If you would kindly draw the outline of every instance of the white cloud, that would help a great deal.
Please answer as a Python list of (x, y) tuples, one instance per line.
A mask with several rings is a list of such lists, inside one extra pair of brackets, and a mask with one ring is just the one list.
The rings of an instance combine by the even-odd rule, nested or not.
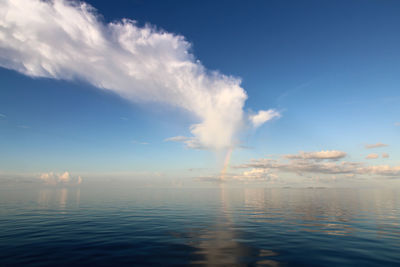
[[(188, 144), (196, 143), (206, 148), (224, 148), (236, 143), (237, 133), (245, 122), (243, 108), (247, 97), (239, 78), (224, 75), (216, 71), (208, 71), (190, 52), (191, 44), (182, 36), (155, 29), (151, 26), (138, 27), (135, 21), (125, 19), (106, 24), (99, 20), (91, 6), (82, 2), (58, 0), (47, 1), (35, 0), (2, 0), (0, 4), (0, 66), (18, 71), (33, 77), (42, 77), (69, 80), (77, 79), (86, 81), (99, 88), (111, 91), (133, 102), (158, 102), (178, 107), (195, 116), (197, 122), (190, 127), (193, 141)], [(250, 120), (257, 126), (278, 114), (271, 111), (262, 111)]]
[(379, 155), (375, 153), (372, 153), (368, 155), (367, 154), (366, 159), (375, 159), (379, 158)]
[(253, 168), (248, 171), (245, 171), (240, 175), (233, 176), (234, 179), (237, 179), (243, 181), (260, 181), (274, 179), (278, 178), (278, 177), (275, 173), (271, 173), (270, 169), (260, 168)]
[(327, 159), (328, 160), (337, 160), (346, 157), (346, 153), (342, 151), (332, 150), (331, 151), (327, 150), (326, 151), (322, 150), (323, 151), (311, 152), (306, 152), (300, 151), (299, 154), (292, 154), (286, 155), (283, 157), (290, 159), (308, 159), (323, 160)]
[(257, 114), (251, 115), (249, 115), (249, 119), (253, 126), (256, 128), (260, 126), (266, 122), (274, 118), (279, 118), (281, 115), (278, 111), (271, 109), (267, 110), (260, 110)]
[(59, 174), (51, 172), (47, 172), (49, 173), (41, 173), (40, 178), (45, 184), (50, 185), (56, 185), (60, 184), (65, 185), (78, 185), (82, 183), (82, 179), (81, 176), (71, 176), (69, 172), (59, 173)]
[(70, 180), (70, 174), (68, 172), (64, 172), (64, 173), (59, 175), (58, 177), (60, 182), (64, 183), (68, 183)]
[(389, 158), (389, 154), (387, 153), (382, 153), (382, 158)]
[(386, 147), (389, 145), (381, 143), (377, 143), (375, 144), (369, 144), (365, 145), (366, 150), (367, 149), (378, 148), (382, 147)]

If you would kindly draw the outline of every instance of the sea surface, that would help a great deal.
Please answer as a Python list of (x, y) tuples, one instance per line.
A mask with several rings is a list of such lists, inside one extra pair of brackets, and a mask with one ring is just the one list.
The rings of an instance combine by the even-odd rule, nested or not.
[(227, 188), (223, 186), (212, 188), (141, 188), (114, 185), (94, 187), (4, 187), (0, 187), (0, 266), (88, 266), (121, 266), (125, 265), (148, 266), (224, 265), (229, 266), (400, 266), (400, 191), (393, 189), (303, 189)]

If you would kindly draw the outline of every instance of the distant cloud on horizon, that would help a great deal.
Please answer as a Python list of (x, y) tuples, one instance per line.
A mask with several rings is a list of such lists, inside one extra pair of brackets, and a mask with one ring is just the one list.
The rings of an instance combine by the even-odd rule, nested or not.
[(43, 182), (48, 185), (77, 185), (81, 184), (83, 180), (82, 180), (81, 176), (71, 176), (69, 172), (59, 173), (59, 174), (51, 172), (47, 172), (49, 173), (42, 173), (39, 178)]
[(304, 152), (292, 157), (287, 157), (287, 155), (280, 159), (269, 159), (265, 158), (259, 159), (254, 159), (247, 163), (232, 167), (237, 170), (244, 169), (248, 169), (250, 170), (235, 174), (231, 174), (227, 178), (227, 180), (231, 179), (234, 180), (240, 178), (244, 180), (247, 176), (251, 180), (257, 177), (257, 180), (268, 179), (272, 177), (276, 180), (280, 175), (280, 173), (290, 173), (302, 176), (306, 174), (327, 175), (340, 175), (349, 178), (353, 178), (359, 176), (372, 176), (381, 177), (400, 178), (400, 166), (378, 165), (368, 165), (362, 162), (340, 161), (333, 161), (329, 157), (321, 158), (317, 156), (300, 156), (303, 155), (318, 155), (319, 152)]
[[(295, 154), (284, 155), (277, 159), (267, 159), (269, 158), (254, 159), (247, 163), (231, 167), (235, 171), (221, 175), (200, 176), (197, 180), (213, 182), (248, 182), (277, 181), (284, 182), (281, 177), (282, 174), (295, 174), (299, 176), (303, 176), (316, 175), (322, 179), (328, 177), (336, 179), (340, 177), (348, 179), (363, 176), (369, 176), (393, 178), (400, 178), (400, 166), (378, 165), (368, 165), (362, 162), (339, 161), (348, 155), (346, 152), (334, 150), (325, 150), (312, 152), (302, 152)], [(366, 159), (374, 159), (380, 156), (376, 154), (372, 154)], [(390, 156), (386, 153), (382, 153), (384, 158)], [(244, 169), (244, 171), (239, 172), (237, 171)]]
[(257, 127), (271, 119), (280, 116), (279, 112), (272, 109), (259, 111), (256, 115), (249, 116), (243, 110), (247, 96), (246, 92), (241, 86), (241, 79), (208, 70), (191, 53), (191, 44), (182, 36), (167, 32), (150, 25), (139, 27), (135, 20), (125, 19), (105, 24), (91, 5), (78, 1), (55, 0), (51, 1), (31, 0), (5, 0), (0, 2), (0, 8), (4, 15), (0, 16), (0, 66), (17, 71), (29, 76), (68, 80), (84, 80), (96, 87), (111, 91), (132, 102), (163, 103), (177, 107), (190, 113), (194, 118), (195, 123), (190, 126), (191, 137), (183, 142), (191, 147), (218, 149), (235, 146), (238, 142), (238, 132), (242, 130), (246, 124), (250, 123)]
[(341, 159), (347, 156), (347, 153), (343, 152), (344, 151), (330, 150), (332, 151), (327, 150), (326, 151), (308, 152), (306, 152), (300, 151), (299, 154), (292, 154), (286, 155), (283, 157), (290, 159), (305, 159), (324, 160), (324, 159), (331, 160), (336, 160)]

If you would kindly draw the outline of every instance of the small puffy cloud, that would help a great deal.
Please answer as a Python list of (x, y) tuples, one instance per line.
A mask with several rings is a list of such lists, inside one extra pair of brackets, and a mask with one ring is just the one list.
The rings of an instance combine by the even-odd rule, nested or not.
[(365, 148), (368, 149), (378, 148), (382, 147), (386, 147), (389, 145), (381, 143), (379, 142), (380, 143), (373, 144), (369, 144), (365, 145)]
[(284, 157), (288, 159), (304, 159), (323, 160), (338, 160), (344, 158), (348, 154), (342, 151), (332, 150), (325, 150), (327, 151), (321, 150), (323, 151), (311, 152), (305, 152), (301, 151), (297, 154), (293, 154), (285, 155)]
[(244, 171), (242, 174), (232, 178), (235, 178), (239, 180), (248, 181), (267, 180), (272, 176), (270, 175), (274, 176), (270, 171), (269, 169), (259, 168), (253, 168), (248, 171)]
[(382, 158), (389, 158), (389, 154), (387, 153), (382, 153)]
[(253, 126), (256, 128), (260, 126), (266, 122), (273, 119), (273, 118), (277, 118), (281, 117), (281, 114), (277, 111), (273, 109), (268, 109), (270, 110), (260, 110), (257, 114), (251, 115), (249, 115), (249, 119)]
[(71, 176), (69, 172), (59, 173), (59, 174), (51, 172), (47, 172), (49, 173), (42, 173), (39, 178), (46, 184), (49, 185), (78, 185), (82, 183), (82, 179), (81, 176)]
[(2, 118), (6, 118), (6, 115), (0, 113), (0, 120)]
[(396, 126), (400, 126), (400, 122), (395, 122), (394, 125)]
[(367, 154), (366, 159), (375, 159), (379, 158), (379, 155), (375, 153), (372, 153), (368, 155)]
[(69, 173), (68, 172), (64, 172), (64, 173), (58, 176), (60, 182), (64, 183), (68, 183), (70, 181), (70, 177), (71, 178)]

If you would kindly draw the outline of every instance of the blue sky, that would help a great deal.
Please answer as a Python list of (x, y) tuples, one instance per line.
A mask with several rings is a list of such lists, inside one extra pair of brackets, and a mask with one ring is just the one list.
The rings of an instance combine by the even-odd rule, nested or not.
[[(249, 124), (240, 127), (235, 124), (231, 143), (236, 145), (230, 162), (231, 166), (249, 163), (253, 159), (275, 158), (300, 152), (337, 151), (347, 152), (345, 162), (360, 162), (368, 166), (388, 166), (392, 176), (399, 176), (400, 156), (399, 150), (400, 116), (400, 74), (400, 36), (398, 32), (400, 5), (397, 1), (256, 1), (249, 3), (241, 1), (97, 1), (85, 1), (97, 9), (97, 23), (104, 25), (126, 18), (138, 21), (135, 27), (141, 28), (150, 23), (155, 29), (184, 37), (191, 46), (188, 50), (209, 71), (215, 70), (241, 79), (241, 86), (248, 96), (242, 109), (233, 110), (243, 112), (243, 119), (262, 110), (274, 110), (281, 115), (269, 120), (256, 129)], [(190, 127), (200, 121), (192, 115), (199, 111), (187, 112), (173, 99), (169, 101), (137, 101), (136, 97), (117, 90), (98, 89), (88, 74), (81, 77), (61, 71), (55, 76), (37, 69), (30, 73), (9, 63), (14, 60), (23, 62), (27, 55), (15, 48), (9, 54), (5, 48), (9, 40), (3, 38), (0, 42), (1, 79), (0, 102), (0, 171), (8, 173), (30, 173), (70, 171), (76, 173), (110, 173), (152, 171), (178, 174), (192, 168), (209, 169), (209, 176), (216, 175), (224, 161), (226, 150), (220, 148), (221, 143), (208, 143), (205, 133), (193, 134)], [(207, 149), (192, 149), (188, 143), (164, 141), (175, 136), (184, 136)], [(379, 143), (388, 145), (366, 150), (365, 145)], [(360, 175), (370, 174), (379, 176), (386, 173), (362, 170)], [(364, 159), (368, 154), (378, 154), (378, 159)], [(9, 10), (14, 8), (5, 4), (2, 8)], [(218, 146), (217, 152), (208, 146)], [(11, 26), (7, 31), (16, 34)], [(46, 45), (55, 45), (57, 39)], [(219, 108), (211, 112), (222, 113)], [(390, 157), (382, 157), (382, 153), (387, 153)], [(37, 57), (33, 48), (32, 58)]]

